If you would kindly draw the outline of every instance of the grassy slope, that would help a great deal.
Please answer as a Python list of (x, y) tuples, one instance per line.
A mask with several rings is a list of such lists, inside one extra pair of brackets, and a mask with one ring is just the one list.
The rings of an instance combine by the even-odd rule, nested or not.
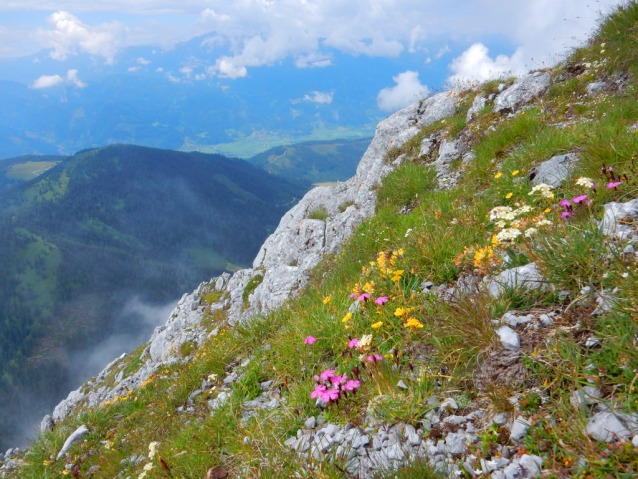
[[(287, 306), (240, 328), (228, 329), (208, 342), (189, 364), (166, 368), (140, 391), (104, 409), (85, 412), (35, 441), (20, 477), (55, 478), (64, 466), (46, 459), (57, 452), (69, 432), (84, 422), (92, 429), (87, 441), (71, 451), (82, 472), (94, 464), (100, 467), (99, 477), (114, 477), (123, 467), (118, 462), (134, 453), (147, 453), (149, 443), (155, 440), (174, 477), (203, 477), (208, 467), (219, 464), (243, 476), (286, 477), (309, 471), (315, 477), (343, 477), (338, 464), (302, 464), (281, 444), (317, 412), (309, 395), (314, 386), (312, 375), (327, 368), (349, 373), (359, 360), (347, 354), (346, 338), (373, 334), (371, 351), (387, 355), (356, 394), (325, 411), (328, 422), (362, 422), (369, 400), (381, 396), (376, 414), (389, 421), (416, 422), (426, 411), (423, 398), (454, 396), (466, 411), (478, 405), (491, 411), (514, 410), (507, 397), (518, 396), (520, 407), (534, 424), (524, 443), (526, 450), (543, 456), (552, 477), (636, 477), (638, 455), (631, 445), (597, 443), (581, 432), (587, 416), (568, 403), (571, 392), (593, 380), (603, 392), (606, 400), (628, 411), (638, 411), (636, 388), (635, 305), (638, 301), (638, 273), (633, 262), (612, 252), (623, 247), (597, 233), (590, 220), (601, 216), (601, 205), (612, 200), (624, 201), (637, 197), (633, 156), (638, 150), (638, 134), (628, 133), (627, 128), (638, 120), (636, 71), (638, 5), (634, 3), (605, 21), (591, 45), (576, 52), (569, 61), (606, 62), (577, 77), (556, 85), (530, 109), (508, 120), (485, 111), (477, 122), (464, 126), (464, 114), (429, 128), (455, 133), (467, 127), (474, 132), (473, 149), (477, 157), (454, 190), (435, 191), (432, 169), (419, 161), (409, 162), (388, 176), (379, 192), (377, 215), (360, 226), (338, 257), (328, 258), (314, 271), (312, 284)], [(511, 290), (497, 300), (476, 293), (462, 297), (457, 304), (445, 304), (432, 295), (412, 294), (412, 286), (427, 278), (438, 284), (454, 282), (462, 268), (473, 269), (472, 262), (454, 261), (466, 246), (487, 247), (496, 229), (485, 216), (493, 207), (527, 203), (553, 222), (531, 238), (508, 247), (515, 265), (535, 259), (555, 286), (542, 294)], [(524, 345), (527, 381), (517, 388), (494, 384), (480, 392), (472, 380), (477, 367), (490, 351), (498, 350), (489, 320), (511, 310), (563, 311), (545, 335)], [(253, 355), (245, 376), (234, 388), (230, 406), (210, 416), (202, 396), (196, 400), (196, 422), (174, 413), (206, 376), (214, 372), (222, 378), (227, 363)], [(566, 151), (577, 151), (581, 159), (573, 176), (552, 200), (533, 201), (525, 176), (535, 164)], [(240, 403), (258, 393), (258, 380), (275, 379), (288, 403), (280, 410), (242, 424)], [(590, 208), (580, 208), (570, 221), (561, 221), (557, 201), (584, 193), (573, 179), (587, 175), (599, 185)], [(347, 297), (356, 285), (375, 281), (375, 295), (388, 295), (391, 301), (382, 307), (370, 305), (346, 323), (341, 322), (351, 302)], [(600, 76), (628, 72), (631, 76), (624, 92), (588, 98), (583, 95), (585, 85)], [(600, 317), (592, 317), (593, 299), (580, 293), (585, 285), (597, 290), (619, 287), (619, 306)], [(399, 281), (382, 276), (374, 264), (380, 251), (403, 251), (391, 269), (404, 271)], [(620, 188), (607, 190), (600, 169), (604, 164), (628, 175)], [(413, 308), (409, 315), (422, 322), (423, 328), (404, 327), (405, 319), (393, 314), (399, 308)], [(474, 454), (484, 455), (500, 437), (488, 433)], [(426, 477), (426, 472), (415, 467), (393, 477)], [(600, 347), (586, 348), (583, 340), (593, 334), (602, 339)], [(395, 214), (406, 203), (416, 207), (407, 215)], [(405, 392), (393, 387), (401, 377), (410, 387)], [(572, 467), (581, 456), (587, 462), (578, 474)], [(313, 346), (302, 345), (308, 334), (319, 338)], [(156, 464), (150, 477), (167, 477)], [(561, 304), (557, 292), (566, 290), (571, 296)], [(418, 146), (418, 139), (401, 148), (405, 152)], [(412, 367), (421, 371), (413, 380), (407, 380)], [(552, 125), (560, 121), (574, 122), (563, 129)], [(131, 478), (140, 474), (142, 465), (130, 469)], [(481, 260), (476, 264), (484, 273), (490, 266)], [(417, 355), (426, 356), (428, 363), (418, 365)], [(566, 68), (567, 62), (552, 72), (554, 77)], [(376, 331), (370, 326), (380, 320), (383, 324)], [(550, 400), (541, 406), (540, 395)], [(498, 264), (491, 271), (506, 267)]]

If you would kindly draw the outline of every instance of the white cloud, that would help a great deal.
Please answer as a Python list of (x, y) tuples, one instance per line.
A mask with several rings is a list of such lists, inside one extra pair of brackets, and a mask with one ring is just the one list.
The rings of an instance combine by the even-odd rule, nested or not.
[(332, 55), (323, 54), (318, 52), (312, 52), (312, 53), (305, 55), (298, 56), (295, 60), (295, 65), (299, 68), (303, 68), (326, 67), (332, 65)]
[(159, 67), (154, 71), (159, 72), (163, 72), (163, 68)]
[(447, 53), (451, 52), (450, 46), (446, 45), (445, 46), (439, 49), (435, 56), (435, 59), (439, 59), (445, 55)]
[(35, 89), (48, 88), (61, 84), (65, 81), (61, 76), (56, 74), (57, 75), (44, 75), (37, 79), (29, 88)]
[(380, 91), (377, 97), (377, 103), (379, 108), (384, 111), (393, 112), (405, 107), (414, 102), (425, 97), (429, 94), (429, 87), (420, 83), (418, 72), (408, 70), (393, 77), (393, 81), (397, 84), (393, 87), (385, 88)]
[[(158, 43), (167, 48), (178, 42), (215, 32), (201, 43), (212, 50), (223, 45), (229, 48), (214, 66), (214, 73), (229, 78), (237, 78), (247, 75), (247, 68), (273, 64), (291, 57), (299, 68), (329, 66), (328, 50), (334, 48), (346, 54), (393, 57), (407, 50), (411, 53), (426, 52), (428, 38), (444, 41), (449, 38), (469, 44), (485, 42), (486, 38), (499, 38), (507, 48), (521, 48), (521, 59), (532, 67), (537, 67), (584, 39), (595, 25), (597, 16), (586, 2), (577, 0), (460, 0), (444, 2), (440, 0), (244, 0), (62, 0), (0, 0), (2, 10), (57, 11), (49, 17), (53, 28), (28, 31), (0, 27), (0, 56), (14, 56), (28, 49), (33, 53), (43, 47), (53, 47), (53, 57), (62, 60), (81, 52), (99, 56), (112, 63), (121, 48), (131, 45)], [(126, 25), (114, 21), (89, 25), (67, 11), (82, 17), (83, 13), (96, 13), (107, 19), (118, 15)], [(606, 0), (606, 9), (625, 0)]]
[(83, 88), (87, 86), (87, 84), (83, 82), (77, 77), (78, 71), (77, 69), (71, 69), (67, 71), (67, 76), (66, 80), (71, 83), (75, 86), (79, 88)]
[(502, 76), (514, 75), (518, 75), (528, 70), (523, 59), (523, 52), (521, 48), (517, 49), (515, 53), (510, 57), (503, 55), (499, 55), (493, 59), (489, 56), (489, 52), (487, 47), (480, 43), (475, 43), (458, 57), (453, 60), (449, 67), (453, 74), (449, 79), (452, 81), (485, 80)]
[(142, 68), (138, 66), (135, 67), (129, 67), (127, 71), (130, 72), (135, 72), (140, 70)]
[(45, 40), (48, 46), (54, 48), (50, 55), (53, 59), (64, 61), (70, 56), (76, 55), (81, 52), (104, 57), (106, 63), (113, 64), (118, 51), (127, 45), (128, 28), (119, 22), (106, 23), (96, 26), (90, 26), (82, 22), (75, 16), (65, 11), (59, 11), (48, 17), (48, 22), (53, 26), (55, 30), (41, 30), (40, 34)]
[(427, 47), (419, 46), (422, 41), (426, 39), (427, 36), (425, 31), (419, 24), (411, 30), (410, 35), (410, 41), (408, 50), (410, 53), (414, 53), (419, 50), (428, 51)]
[(136, 60), (138, 64), (145, 65), (149, 65), (147, 64), (153, 63), (149, 60), (147, 60), (141, 57)]
[(432, 62), (432, 60), (429, 56), (425, 61), (424, 64), (428, 64)]
[(185, 66), (180, 68), (179, 71), (181, 73), (188, 78), (190, 78), (190, 77), (193, 72), (193, 68)]
[(329, 104), (332, 102), (334, 94), (333, 92), (325, 92), (313, 91), (311, 96), (307, 94), (303, 97), (303, 101), (309, 101), (321, 104)]
[(87, 84), (81, 81), (77, 75), (79, 70), (73, 69), (67, 71), (66, 79), (57, 74), (53, 75), (43, 75), (33, 82), (29, 88), (36, 89), (48, 88), (67, 83), (71, 84), (78, 88), (83, 88), (87, 86)]

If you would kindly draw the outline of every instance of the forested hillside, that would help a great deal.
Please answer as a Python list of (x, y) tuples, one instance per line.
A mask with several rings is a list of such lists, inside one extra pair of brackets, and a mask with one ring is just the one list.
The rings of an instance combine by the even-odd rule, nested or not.
[[(0, 193), (0, 401), (3, 405), (0, 427), (0, 447), (12, 433), (11, 420), (27, 409), (38, 418), (62, 397), (74, 380), (67, 371), (68, 352), (91, 348), (116, 329), (133, 330), (142, 326), (128, 323), (120, 317), (123, 307), (132, 297), (149, 304), (162, 304), (176, 299), (203, 279), (250, 264), (264, 239), (276, 226), (281, 216), (304, 194), (305, 188), (274, 176), (241, 160), (214, 155), (119, 145), (81, 152), (67, 159), (59, 157), (34, 157), (0, 161), (0, 168), (4, 168), (5, 187)], [(34, 163), (47, 163), (50, 168), (31, 180), (11, 185), (11, 167), (18, 165), (23, 173), (30, 173)]]

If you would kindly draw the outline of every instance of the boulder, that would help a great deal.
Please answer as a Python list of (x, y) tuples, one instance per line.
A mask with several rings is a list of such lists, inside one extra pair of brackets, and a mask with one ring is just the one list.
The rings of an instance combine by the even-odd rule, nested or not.
[(632, 437), (638, 430), (638, 417), (626, 415), (607, 410), (605, 410), (594, 415), (589, 421), (586, 427), (586, 434), (590, 435), (595, 439), (600, 441), (609, 442), (619, 439), (627, 439)]
[(595, 96), (604, 90), (606, 86), (605, 82), (592, 82), (587, 85), (586, 90), (587, 94), (590, 96)]
[(530, 179), (534, 185), (544, 183), (556, 188), (560, 186), (563, 182), (572, 172), (575, 164), (579, 159), (574, 153), (567, 153), (569, 154), (555, 156), (539, 165), (530, 172)]
[(549, 86), (551, 82), (550, 73), (540, 72), (526, 75), (516, 80), (513, 85), (506, 89), (496, 97), (495, 101), (494, 112), (498, 112), (506, 110), (514, 111), (520, 106), (528, 102), (533, 98), (544, 92)]
[(490, 294), (494, 297), (498, 297), (506, 289), (520, 287), (524, 287), (530, 289), (537, 289), (547, 282), (546, 278), (542, 274), (536, 267), (535, 262), (530, 264), (506, 270), (493, 277), (486, 277), (484, 281)]
[(56, 457), (56, 460), (59, 460), (73, 445), (81, 440), (89, 434), (89, 429), (84, 425), (82, 425), (73, 432), (66, 440), (63, 445), (60, 451)]
[(510, 439), (514, 441), (520, 441), (526, 435), (528, 431), (531, 426), (531, 423), (521, 416), (518, 416), (514, 422), (511, 429)]
[(54, 423), (52, 418), (48, 415), (45, 415), (41, 422), (40, 427), (41, 432), (44, 433), (52, 431), (54, 427)]
[(638, 221), (638, 198), (624, 203), (613, 202), (603, 205), (604, 211), (604, 215), (602, 220), (600, 226), (604, 234), (609, 236), (613, 236), (620, 239), (629, 239), (636, 230), (629, 223)]
[(517, 332), (507, 326), (503, 326), (494, 331), (497, 333), (504, 348), (511, 351), (515, 351), (521, 348), (520, 338)]

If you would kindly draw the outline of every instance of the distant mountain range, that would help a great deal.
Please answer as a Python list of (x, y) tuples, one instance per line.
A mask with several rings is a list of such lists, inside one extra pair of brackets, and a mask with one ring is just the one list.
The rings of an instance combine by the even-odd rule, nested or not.
[[(376, 97), (381, 89), (394, 85), (392, 77), (402, 71), (427, 66), (416, 65), (414, 55), (405, 54), (395, 58), (354, 57), (330, 50), (331, 66), (299, 68), (292, 59), (267, 67), (250, 69), (246, 77), (233, 79), (211, 76), (206, 70), (222, 55), (231, 54), (228, 46), (214, 44), (215, 33), (211, 33), (180, 44), (168, 52), (152, 46), (130, 47), (120, 54), (113, 65), (85, 54), (71, 57), (65, 62), (53, 60), (47, 51), (15, 59), (0, 59), (0, 159), (27, 154), (71, 154), (82, 149), (120, 143), (215, 153), (247, 158), (273, 147), (295, 142), (372, 137), (377, 122), (387, 115), (377, 108)], [(41, 76), (50, 77), (47, 88), (32, 88)], [(431, 84), (440, 84), (445, 80), (434, 74), (424, 80)], [(69, 76), (70, 69), (78, 72)]]
[(66, 368), (71, 353), (90, 349), (117, 330), (133, 333), (145, 326), (122, 313), (131, 300), (150, 305), (166, 304), (209, 277), (250, 264), (267, 235), (274, 230), (282, 215), (306, 192), (309, 186), (277, 177), (243, 160), (195, 152), (189, 153), (126, 145), (115, 145), (80, 152), (72, 156), (23, 157), (0, 161), (0, 405), (0, 445), (5, 441), (25, 409), (36, 417), (49, 409), (76, 380)]

